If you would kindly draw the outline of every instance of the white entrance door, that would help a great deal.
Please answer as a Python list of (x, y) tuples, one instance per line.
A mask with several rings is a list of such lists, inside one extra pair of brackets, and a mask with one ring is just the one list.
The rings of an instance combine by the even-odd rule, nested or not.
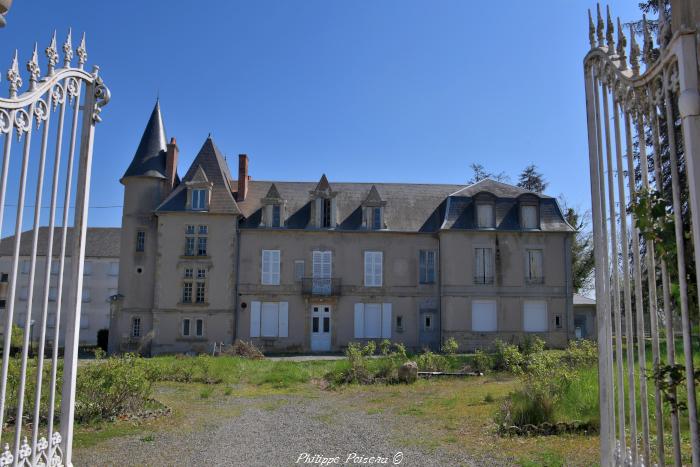
[(316, 352), (331, 351), (331, 307), (328, 305), (312, 305), (311, 320), (311, 350)]
[(332, 251), (313, 251), (313, 267), (312, 274), (313, 278), (312, 293), (316, 295), (330, 295), (331, 289), (332, 265)]

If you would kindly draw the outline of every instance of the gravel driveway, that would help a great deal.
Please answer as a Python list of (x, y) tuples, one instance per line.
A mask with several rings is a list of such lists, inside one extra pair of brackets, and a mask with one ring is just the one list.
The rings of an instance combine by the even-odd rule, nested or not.
[[(353, 409), (352, 398), (339, 400), (329, 397), (270, 396), (263, 398), (237, 398), (230, 402), (243, 407), (239, 415), (212, 420), (203, 428), (185, 434), (172, 430), (147, 436), (142, 435), (116, 438), (91, 448), (76, 451), (75, 465), (101, 466), (106, 465), (192, 466), (205, 465), (228, 466), (265, 466), (322, 465), (318, 458), (338, 458), (336, 462), (325, 465), (394, 465), (394, 459), (403, 466), (494, 465), (493, 460), (471, 458), (437, 449), (420, 448), (420, 443), (399, 441), (403, 439), (420, 439), (420, 426), (401, 426), (391, 416), (379, 413), (369, 415), (362, 411)], [(361, 456), (382, 458), (361, 462)]]

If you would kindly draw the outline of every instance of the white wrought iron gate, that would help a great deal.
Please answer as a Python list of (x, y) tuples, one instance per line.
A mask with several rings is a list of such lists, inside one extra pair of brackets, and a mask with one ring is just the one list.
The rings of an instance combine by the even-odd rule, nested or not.
[[(696, 265), (700, 263), (700, 95), (698, 66), (700, 10), (697, 0), (672, 0), (670, 12), (663, 0), (659, 2), (659, 21), (642, 23), (629, 25), (629, 44), (619, 19), (614, 24), (608, 8), (605, 21), (598, 5), (595, 20), (589, 10), (589, 37), (591, 49), (584, 61), (593, 223), (595, 244), (595, 275), (598, 318), (601, 466), (682, 463), (682, 445), (690, 446), (693, 466), (700, 466), (700, 441), (698, 429), (693, 345), (697, 346), (697, 336), (692, 336), (690, 304), (684, 224), (692, 220), (692, 243)], [(682, 355), (676, 355), (675, 334), (681, 331)], [(669, 244), (658, 230), (673, 225)], [(688, 194), (688, 208), (681, 197), (687, 183)], [(646, 364), (650, 349), (651, 369)], [(640, 34), (641, 50), (635, 35)], [(686, 398), (685, 407), (677, 402)]]
[[(46, 73), (42, 74), (37, 45), (26, 65), (28, 86), (24, 93), (17, 50), (6, 75), (10, 98), (0, 97), (0, 141), (2, 149), (2, 166), (0, 178), (0, 226), (8, 225), (8, 232), (14, 232), (11, 267), (6, 272), (5, 307), (2, 311), (2, 366), (0, 379), (0, 444), (3, 448), (0, 465), (71, 465), (74, 412), (84, 258), (94, 133), (95, 124), (100, 121), (100, 110), (109, 100), (110, 94), (98, 74), (99, 68), (95, 65), (90, 73), (85, 70), (87, 56), (85, 35), (74, 52), (70, 30), (62, 48), (63, 58), (61, 67), (55, 32), (45, 52)], [(18, 292), (20, 257), (27, 258), (27, 293), (20, 303)], [(18, 326), (24, 331), (22, 342), (12, 342), (12, 326)], [(39, 226), (47, 223), (48, 236), (39, 236)], [(36, 356), (31, 356), (31, 339), (38, 344)], [(31, 229), (22, 236), (23, 228), (31, 220)], [(50, 298), (50, 290), (54, 284), (57, 296)], [(55, 261), (58, 266), (52, 280), (52, 265)], [(59, 345), (64, 347), (63, 359), (59, 358)], [(32, 333), (33, 317), (38, 325)], [(46, 198), (51, 198), (46, 207), (42, 205)], [(78, 66), (72, 65), (76, 53)]]

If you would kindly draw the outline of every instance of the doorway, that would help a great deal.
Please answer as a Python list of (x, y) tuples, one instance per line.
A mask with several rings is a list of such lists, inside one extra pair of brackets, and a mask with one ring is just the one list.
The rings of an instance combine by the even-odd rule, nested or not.
[(331, 306), (323, 304), (324, 305), (317, 304), (312, 306), (311, 315), (311, 350), (314, 352), (326, 352), (331, 350)]

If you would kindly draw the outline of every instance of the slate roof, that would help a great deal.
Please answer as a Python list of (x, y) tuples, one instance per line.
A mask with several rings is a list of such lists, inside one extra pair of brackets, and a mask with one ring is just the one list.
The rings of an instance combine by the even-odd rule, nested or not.
[(240, 214), (239, 209), (232, 192), (231, 177), (228, 165), (223, 156), (210, 137), (208, 137), (180, 183), (155, 211), (158, 212), (166, 212), (185, 211), (187, 196), (187, 182), (195, 181), (199, 169), (203, 170), (207, 181), (213, 183), (209, 209), (205, 212), (220, 214)]
[[(120, 254), (121, 228), (88, 227), (87, 232), (86, 252), (85, 253), (86, 257), (118, 258)], [(33, 232), (29, 230), (21, 233), (20, 250), (20, 256), (31, 256)], [(48, 227), (40, 227), (39, 232), (37, 251), (38, 256), (45, 256), (48, 248), (49, 231)], [(11, 235), (0, 240), (0, 256), (12, 256), (14, 247), (15, 236)], [(62, 228), (57, 227), (54, 231), (53, 255), (58, 256), (60, 249), (62, 234)], [(73, 233), (73, 228), (68, 228), (67, 237), (67, 247), (66, 254), (70, 257)]]
[(593, 299), (584, 296), (580, 294), (575, 293), (573, 296), (573, 305), (596, 305), (596, 301)]
[(165, 131), (160, 108), (158, 100), (152, 112), (132, 161), (122, 178), (134, 176), (146, 176), (160, 178), (166, 178), (166, 154), (167, 148)]

